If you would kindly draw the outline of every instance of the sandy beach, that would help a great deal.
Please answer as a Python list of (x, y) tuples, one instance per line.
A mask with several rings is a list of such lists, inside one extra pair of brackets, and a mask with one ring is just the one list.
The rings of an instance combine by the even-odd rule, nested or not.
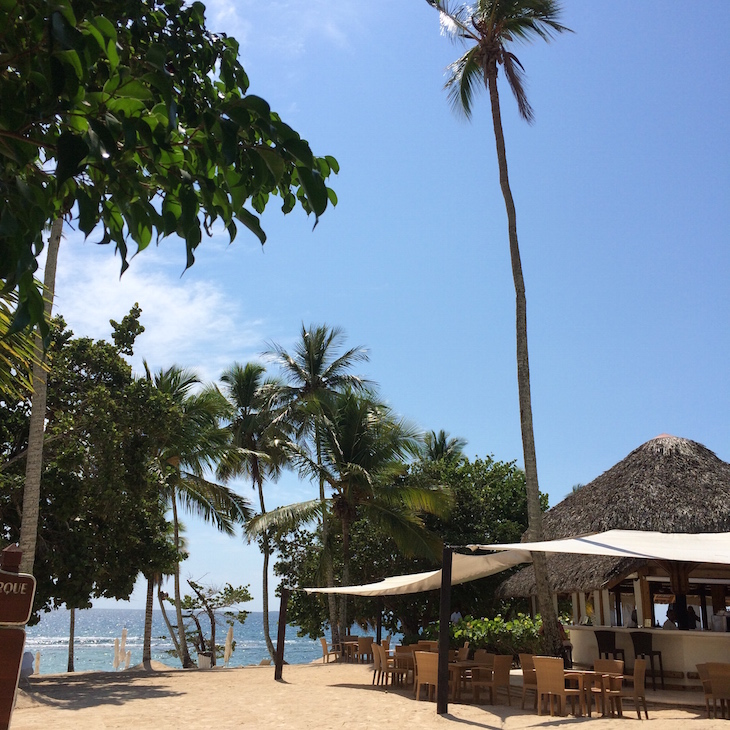
[[(32, 677), (28, 688), (20, 693), (10, 730), (93, 730), (132, 729), (176, 730), (181, 727), (242, 728), (301, 728), (361, 730), (414, 727), (425, 730), (461, 727), (483, 730), (508, 730), (537, 727), (566, 728), (586, 723), (596, 730), (613, 730), (639, 723), (630, 704), (622, 718), (551, 718), (520, 710), (520, 688), (515, 683), (511, 705), (449, 704), (449, 714), (437, 717), (435, 702), (414, 701), (411, 689), (373, 688), (371, 671), (368, 666), (341, 664), (285, 665), (281, 683), (274, 680), (274, 667), (246, 667), (206, 671), (100, 672)], [(680, 693), (666, 693), (665, 698), (679, 704), (657, 706), (649, 701), (650, 724), (663, 730), (685, 730), (689, 721), (693, 728), (730, 728), (727, 720), (707, 719), (701, 694), (693, 694), (684, 701)]]

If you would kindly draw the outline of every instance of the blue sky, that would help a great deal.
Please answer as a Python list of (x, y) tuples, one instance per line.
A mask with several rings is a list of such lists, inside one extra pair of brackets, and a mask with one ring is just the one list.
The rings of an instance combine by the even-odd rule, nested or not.
[[(342, 171), (332, 182), (340, 201), (316, 227), (300, 212), (284, 217), (273, 200), (263, 222), (269, 237), (264, 249), (243, 230), (232, 246), (223, 236), (202, 242), (195, 266), (183, 275), (183, 242), (171, 238), (138, 256), (120, 282), (118, 258), (69, 230), (60, 255), (56, 306), (79, 336), (108, 337), (110, 318), (118, 319), (138, 300), (147, 331), (138, 341), (134, 363), (138, 372), (145, 357), (155, 369), (175, 363), (193, 368), (212, 381), (232, 362), (255, 359), (269, 340), (292, 348), (302, 322), (341, 326), (350, 344), (366, 346), (371, 356), (360, 372), (378, 383), (392, 408), (425, 429), (444, 429), (468, 440), (467, 454), (522, 462), (514, 348), (514, 295), (487, 95), (478, 98), (471, 123), (452, 114), (443, 88), (445, 68), (461, 50), (439, 34), (438, 14), (423, 0), (208, 2), (208, 26), (238, 37), (253, 93), (263, 96), (319, 153), (336, 156)], [(536, 121), (532, 126), (520, 120), (507, 86), (501, 88), (502, 112), (526, 283), (534, 417), (540, 485), (554, 505), (577, 483), (589, 482), (648, 439), (664, 432), (697, 440), (730, 461), (730, 400), (727, 383), (730, 336), (728, 204), (730, 200), (730, 17), (722, 0), (692, 3), (616, 0), (564, 1), (562, 20), (575, 33), (514, 49), (524, 65)], [(255, 610), (260, 606), (259, 552), (187, 518), (190, 552), (182, 574), (213, 583), (251, 583)], [(267, 491), (270, 506), (312, 497), (315, 487), (288, 473)], [(138, 589), (131, 605), (142, 606), (143, 594)], [(254, 498), (249, 485), (238, 483), (241, 492)]]

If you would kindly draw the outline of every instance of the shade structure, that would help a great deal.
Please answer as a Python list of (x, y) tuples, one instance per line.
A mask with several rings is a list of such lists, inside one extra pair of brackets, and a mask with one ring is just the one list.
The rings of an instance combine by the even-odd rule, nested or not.
[[(421, 573), (393, 576), (371, 584), (325, 588), (303, 588), (308, 593), (328, 593), (367, 596), (401, 595), (440, 589), (442, 572), (440, 569)], [(472, 555), (454, 554), (453, 559), (451, 584), (455, 585), (485, 577), (530, 560), (529, 552), (522, 549), (515, 549), (495, 553), (491, 555)]]
[[(668, 533), (632, 530), (611, 530), (604, 532), (564, 539), (529, 543), (474, 545), (468, 547), (475, 550), (501, 550), (513, 553), (524, 551), (555, 553), (566, 553), (627, 558), (730, 565), (730, 532), (718, 533)], [(529, 562), (529, 552), (527, 552), (528, 559), (523, 562)]]

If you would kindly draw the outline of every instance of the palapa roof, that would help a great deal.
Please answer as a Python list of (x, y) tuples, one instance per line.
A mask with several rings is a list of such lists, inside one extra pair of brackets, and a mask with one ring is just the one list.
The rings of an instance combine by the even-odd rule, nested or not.
[[(569, 495), (543, 515), (544, 538), (550, 540), (615, 529), (693, 533), (730, 531), (730, 466), (701, 444), (687, 439), (662, 434), (634, 450), (624, 459), (591, 482)], [(552, 589), (560, 593), (603, 588), (646, 564), (645, 560), (569, 555), (552, 555), (547, 557)], [(528, 596), (535, 593), (534, 571), (530, 565), (506, 580), (498, 589), (502, 596)]]

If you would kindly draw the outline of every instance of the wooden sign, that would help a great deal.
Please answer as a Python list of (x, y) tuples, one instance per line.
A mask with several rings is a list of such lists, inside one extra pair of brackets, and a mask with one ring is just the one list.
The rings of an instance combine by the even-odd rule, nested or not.
[(31, 575), (17, 573), (22, 553), (16, 546), (12, 545), (0, 552), (0, 621), (0, 730), (8, 730), (13, 708), (19, 679), (25, 640), (24, 626), (30, 618), (37, 580)]
[(12, 573), (0, 570), (0, 625), (25, 625), (30, 618), (36, 583), (35, 578), (31, 575)]
[(20, 671), (25, 640), (25, 632), (23, 628), (0, 628), (0, 688), (0, 730), (8, 730), (10, 722)]

